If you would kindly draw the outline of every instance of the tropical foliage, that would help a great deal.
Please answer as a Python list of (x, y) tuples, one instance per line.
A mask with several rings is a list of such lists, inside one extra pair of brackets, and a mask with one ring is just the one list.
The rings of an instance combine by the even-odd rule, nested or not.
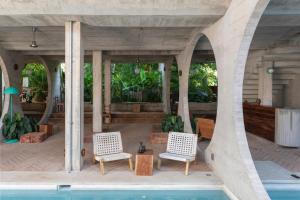
[(216, 67), (215, 63), (206, 63), (204, 64), (195, 64), (191, 65), (190, 71), (189, 82), (189, 101), (192, 102), (215, 102), (217, 97), (213, 90), (213, 87), (217, 86), (217, 74)]
[[(112, 102), (161, 102), (162, 86), (162, 79), (160, 71), (158, 69), (158, 64), (141, 64), (137, 66), (136, 64), (113, 64), (112, 67), (111, 86), (112, 98)], [(189, 81), (189, 102), (212, 102), (216, 101), (216, 95), (212, 88), (217, 86), (217, 75), (215, 63), (207, 63), (203, 64), (195, 64), (191, 65)], [(92, 70), (92, 66), (89, 62), (84, 65), (84, 99), (87, 103), (92, 101), (92, 89), (93, 83)], [(171, 70), (171, 82), (170, 84), (172, 97), (176, 98), (173, 100), (178, 100), (179, 86), (179, 82), (178, 69), (177, 65), (172, 65)], [(64, 73), (62, 73), (62, 82), (64, 79)], [(64, 91), (64, 87), (60, 90)]]
[(136, 101), (145, 102), (160, 102), (161, 100), (162, 87), (161, 74), (158, 69), (158, 64), (142, 64), (138, 66), (134, 64), (115, 64), (112, 68), (112, 102), (125, 102), (123, 101), (131, 102), (138, 102)]
[(22, 78), (24, 77), (28, 77), (29, 84), (29, 88), (31, 88), (32, 96), (40, 101), (44, 101), (46, 99), (48, 86), (47, 77), (47, 73), (44, 66), (42, 64), (36, 63), (29, 63), (31, 64), (27, 64), (21, 73)]
[(87, 102), (92, 102), (92, 98), (93, 82), (93, 76), (92, 65), (89, 63), (85, 63), (84, 66), (84, 101)]
[(8, 115), (7, 113), (3, 119), (3, 126), (4, 124), (3, 131), (3, 136), (7, 139), (20, 139), (21, 136), (29, 132), (33, 132), (37, 130), (37, 121), (33, 119), (29, 118), (25, 116), (24, 117), (19, 113), (14, 113), (11, 120), (9, 113)]
[(162, 122), (161, 127), (162, 125), (162, 131), (165, 132), (173, 131), (176, 132), (183, 132), (184, 126), (184, 124), (181, 117), (180, 116), (172, 115), (168, 115)]

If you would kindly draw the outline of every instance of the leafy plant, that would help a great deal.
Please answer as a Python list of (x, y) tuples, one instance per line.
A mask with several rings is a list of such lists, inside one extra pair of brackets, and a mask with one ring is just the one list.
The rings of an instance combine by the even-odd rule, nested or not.
[(183, 132), (184, 128), (184, 122), (182, 120), (181, 116), (172, 115), (168, 115), (162, 122), (162, 131), (165, 132), (173, 131), (176, 132)]
[(23, 76), (21, 77), (28, 77), (29, 79), (29, 86), (31, 89), (33, 94), (32, 94), (35, 100), (39, 101), (43, 101), (46, 99), (48, 86), (47, 77), (47, 73), (45, 68), (42, 64), (36, 63), (28, 63), (22, 71), (21, 75)]
[(21, 136), (29, 132), (32, 132), (37, 130), (37, 123), (35, 120), (28, 118), (25, 115), (24, 117), (19, 113), (15, 113), (12, 118), (12, 120), (10, 120), (10, 116), (7, 114), (5, 116), (3, 120), (3, 126), (4, 124), (3, 132), (3, 136), (7, 139), (20, 139)]

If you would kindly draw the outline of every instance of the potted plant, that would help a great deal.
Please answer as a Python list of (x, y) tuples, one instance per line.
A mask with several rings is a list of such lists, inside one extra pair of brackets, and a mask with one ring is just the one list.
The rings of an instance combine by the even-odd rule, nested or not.
[(3, 141), (6, 143), (12, 143), (12, 141), (18, 141), (22, 135), (23, 135), (29, 132), (35, 131), (37, 128), (36, 122), (35, 121), (23, 116), (19, 113), (15, 113), (10, 119), (10, 115), (6, 114), (3, 120), (3, 136), (4, 136), (6, 140)]
[(168, 139), (168, 134), (170, 131), (177, 132), (183, 132), (184, 128), (184, 123), (182, 120), (181, 116), (173, 115), (169, 115), (162, 121), (161, 126), (161, 132), (152, 132), (150, 136), (150, 142), (153, 144), (166, 144)]

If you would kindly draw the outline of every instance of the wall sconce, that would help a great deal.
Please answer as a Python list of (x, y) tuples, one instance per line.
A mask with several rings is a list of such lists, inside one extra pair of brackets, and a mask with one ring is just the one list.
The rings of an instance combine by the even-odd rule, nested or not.
[(273, 74), (274, 72), (274, 68), (273, 67), (269, 67), (268, 69), (267, 67), (267, 73), (269, 74)]
[(179, 70), (178, 72), (179, 76), (182, 76), (182, 70)]
[(269, 74), (273, 74), (275, 69), (274, 66), (275, 68), (275, 61), (272, 61), (272, 67), (268, 67), (267, 70), (268, 75)]

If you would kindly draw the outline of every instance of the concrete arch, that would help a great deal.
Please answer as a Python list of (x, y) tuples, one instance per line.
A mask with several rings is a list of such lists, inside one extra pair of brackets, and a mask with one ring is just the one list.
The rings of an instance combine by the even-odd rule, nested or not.
[(181, 116), (184, 122), (184, 131), (187, 132), (192, 132), (192, 130), (190, 118), (188, 102), (189, 102), (188, 97), (189, 81), (189, 77), (193, 53), (199, 40), (203, 37), (207, 37), (203, 34), (203, 29), (196, 29), (193, 33), (188, 43), (185, 48), (181, 53), (182, 54), (177, 55), (176, 58), (178, 66), (178, 70), (181, 70), (181, 76), (179, 76), (179, 100), (178, 111), (178, 115)]
[(182, 119), (184, 123), (184, 131), (187, 132), (192, 133), (192, 129), (190, 119), (188, 101), (188, 85), (189, 73), (191, 62), (193, 52), (196, 45), (198, 41), (203, 34), (202, 33), (202, 29), (195, 29), (192, 34), (192, 35), (185, 48), (181, 53), (176, 56), (176, 58), (178, 66), (178, 70), (181, 72), (179, 78), (179, 97), (178, 110), (178, 114)]
[[(32, 63), (38, 63), (42, 64), (45, 68), (47, 75), (47, 80), (48, 86), (47, 91), (48, 89), (48, 94), (46, 102), (46, 107), (42, 116), (38, 123), (41, 124), (45, 123), (47, 122), (49, 117), (51, 114), (53, 107), (54, 102), (53, 101), (52, 83), (53, 81), (51, 75), (51, 70), (47, 64), (47, 63), (42, 57), (38, 56), (29, 56), (25, 58), (25, 64)], [(25, 68), (25, 65), (24, 66)]]
[[(0, 63), (4, 76), (4, 80), (6, 87), (10, 87), (12, 86), (18, 88), (16, 89), (20, 89), (21, 83), (21, 82), (18, 75), (20, 71), (20, 66), (23, 66), (23, 56), (19, 54), (15, 53), (9, 52), (1, 48), (0, 49)], [(0, 129), (2, 129), (3, 123), (2, 125), (2, 121), (5, 115), (9, 112), (10, 102), (10, 97), (9, 95), (5, 95), (2, 114), (1, 113)], [(20, 104), (19, 97), (14, 95), (12, 98), (13, 108), (14, 112), (18, 112), (22, 114), (23, 114)], [(2, 139), (2, 134), (0, 134), (0, 139)]]
[[(206, 151), (206, 160), (213, 168), (216, 174), (223, 180), (225, 185), (241, 200), (265, 200), (270, 199), (264, 188), (255, 168), (249, 149), (244, 126), (242, 103), (242, 91), (245, 65), (251, 41), (261, 16), (270, 0), (247, 0), (241, 1), (237, 0), (233, 0), (225, 15), (215, 24), (207, 29), (203, 32), (210, 41), (215, 54), (215, 57), (218, 68), (218, 105), (216, 126), (212, 140)], [(233, 160), (229, 164), (228, 160)], [(232, 177), (239, 177), (238, 179)]]
[[(9, 106), (10, 102), (9, 99), (9, 95), (5, 95), (4, 98), (2, 111), (0, 121), (0, 128), (1, 130), (3, 125), (2, 122), (4, 117), (9, 111)], [(10, 87), (10, 81), (6, 65), (3, 59), (2, 60), (2, 56), (0, 56), (0, 64), (3, 75), (4, 81), (6, 87)], [(0, 138), (2, 137), (1, 135)], [(1, 96), (0, 98), (2, 98)]]

